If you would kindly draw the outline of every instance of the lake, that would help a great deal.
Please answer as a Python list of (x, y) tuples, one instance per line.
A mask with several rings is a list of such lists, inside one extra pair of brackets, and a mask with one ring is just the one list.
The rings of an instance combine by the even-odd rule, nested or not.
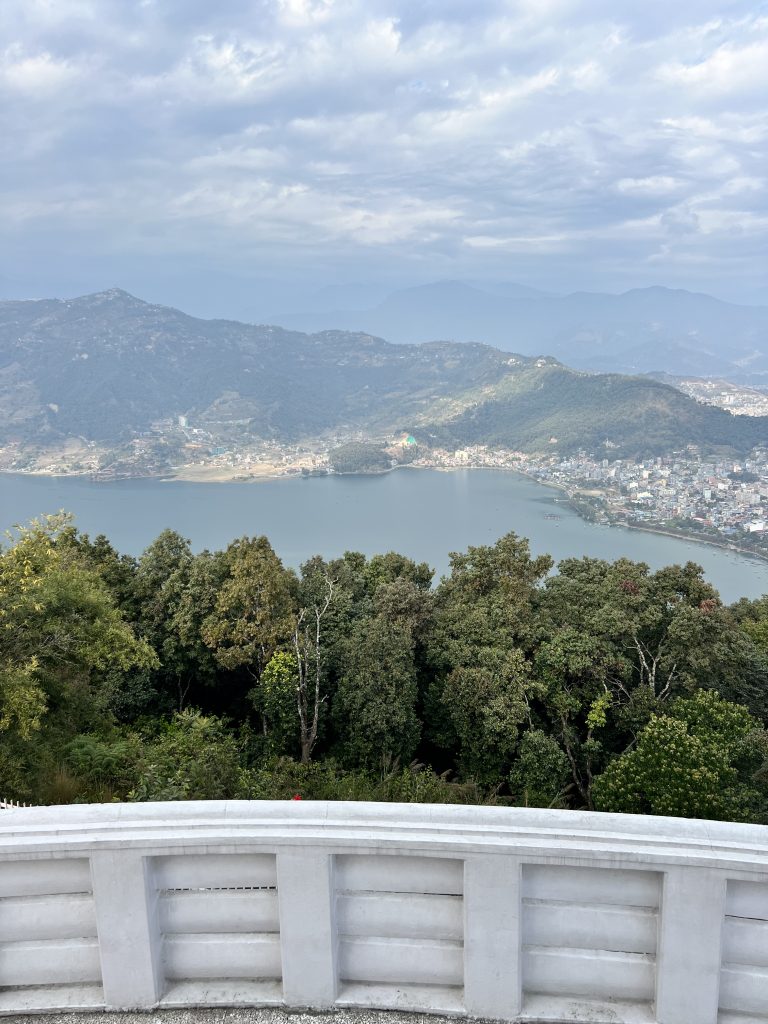
[(457, 470), (449, 472), (407, 469), (379, 476), (336, 476), (243, 483), (210, 484), (145, 480), (96, 483), (83, 479), (0, 475), (0, 527), (4, 529), (39, 515), (64, 509), (75, 514), (77, 527), (90, 534), (105, 533), (121, 552), (138, 554), (167, 526), (189, 538), (195, 550), (222, 548), (238, 536), (266, 534), (285, 563), (295, 567), (314, 553), (333, 558), (348, 549), (370, 554), (394, 550), (429, 563), (440, 575), (448, 570), (450, 551), (463, 551), (470, 545), (491, 544), (510, 529), (529, 539), (533, 554), (549, 553), (557, 560), (585, 555), (612, 560), (623, 556), (658, 567), (675, 562), (696, 561), (727, 603), (743, 596), (754, 598), (768, 592), (768, 562), (698, 543), (621, 528), (589, 524), (564, 505), (554, 502), (558, 493), (516, 473), (490, 470)]

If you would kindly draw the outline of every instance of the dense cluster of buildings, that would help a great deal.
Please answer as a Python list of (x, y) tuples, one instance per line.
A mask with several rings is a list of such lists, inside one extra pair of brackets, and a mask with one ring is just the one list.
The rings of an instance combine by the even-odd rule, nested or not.
[(641, 460), (629, 459), (596, 459), (584, 452), (569, 458), (537, 456), (514, 451), (490, 450), (482, 445), (450, 452), (441, 450), (431, 452), (415, 464), (447, 468), (464, 467), (508, 468), (521, 472), (564, 491), (582, 513), (598, 521), (667, 529), (722, 541), (768, 554), (768, 449), (757, 449), (746, 460), (704, 457), (694, 445), (672, 456)]
[(542, 481), (561, 484), (568, 489), (599, 498), (596, 507), (608, 519), (689, 527), (697, 531), (715, 531), (726, 537), (765, 533), (768, 520), (768, 450), (757, 451), (745, 460), (703, 458), (693, 449), (675, 456), (645, 460), (596, 460), (585, 455), (569, 459), (529, 466), (528, 471)]
[(700, 402), (720, 407), (736, 415), (759, 416), (768, 416), (768, 394), (760, 390), (733, 384), (727, 381), (696, 378), (686, 378), (677, 382), (675, 386), (681, 391)]

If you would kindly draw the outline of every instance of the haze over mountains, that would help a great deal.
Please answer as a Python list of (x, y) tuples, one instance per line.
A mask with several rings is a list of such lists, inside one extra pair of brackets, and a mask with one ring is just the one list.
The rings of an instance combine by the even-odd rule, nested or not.
[(43, 445), (74, 436), (117, 445), (148, 431), (157, 423), (185, 415), (211, 435), (231, 442), (259, 436), (287, 442), (354, 431), (372, 436), (399, 430), (413, 431), (425, 444), (489, 444), (532, 451), (572, 452), (582, 448), (613, 454), (662, 453), (690, 443), (746, 451), (768, 438), (764, 419), (740, 417), (697, 403), (666, 384), (646, 377), (588, 374), (565, 367), (553, 359), (514, 355), (480, 343), (435, 342), (419, 345), (393, 344), (368, 334), (336, 331), (312, 334), (222, 320), (200, 320), (168, 307), (148, 304), (118, 289), (70, 300), (0, 302), (0, 443), (15, 439)]
[[(544, 352), (573, 367), (607, 372), (721, 375), (742, 383), (768, 382), (768, 307), (735, 305), (700, 293), (656, 287), (631, 290), (619, 295), (582, 292), (561, 296), (514, 284), (491, 284), (444, 281), (393, 292), (365, 308), (358, 300), (352, 308), (331, 308), (321, 301), (316, 311), (273, 314), (270, 321), (292, 329), (313, 332), (331, 328), (371, 332), (393, 342), (420, 342), (439, 338), (460, 341), (482, 341), (505, 350), (531, 355)], [(347, 297), (362, 299), (365, 293), (346, 290)]]

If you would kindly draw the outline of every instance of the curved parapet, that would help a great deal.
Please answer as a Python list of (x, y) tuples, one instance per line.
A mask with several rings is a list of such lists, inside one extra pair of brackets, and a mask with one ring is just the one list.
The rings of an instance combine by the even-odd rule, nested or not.
[(255, 1005), (397, 1008), (516, 1021), (579, 1021), (642, 1024), (751, 1024), (768, 1021), (768, 828), (732, 823), (531, 809), (349, 803), (236, 801), (20, 808), (0, 816), (0, 1013), (75, 1009)]

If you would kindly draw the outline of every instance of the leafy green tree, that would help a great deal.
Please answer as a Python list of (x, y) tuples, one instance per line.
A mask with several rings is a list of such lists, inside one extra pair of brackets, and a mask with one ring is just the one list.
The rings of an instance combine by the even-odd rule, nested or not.
[(59, 547), (72, 546), (93, 569), (100, 575), (124, 617), (133, 625), (136, 618), (137, 607), (135, 599), (134, 584), (137, 565), (136, 559), (132, 556), (119, 553), (104, 534), (99, 534), (92, 541), (87, 534), (79, 532), (71, 522), (58, 533), (56, 542)]
[(383, 582), (378, 585), (372, 599), (373, 615), (389, 622), (399, 624), (410, 633), (415, 647), (425, 641), (432, 622), (431, 594), (405, 575), (391, 581)]
[(130, 800), (206, 800), (236, 798), (242, 794), (244, 785), (240, 753), (235, 737), (223, 721), (212, 716), (204, 716), (198, 710), (188, 709), (176, 715), (158, 735), (147, 742), (138, 782), (129, 795)]
[(398, 760), (407, 761), (412, 758), (419, 740), (420, 726), (416, 713), (417, 685), (413, 653), (413, 634), (406, 624), (377, 616), (357, 626), (349, 640), (346, 671), (339, 681), (334, 700), (334, 715), (340, 753), (347, 764), (355, 767), (382, 770)]
[(329, 460), (332, 467), (337, 473), (367, 473), (384, 472), (391, 467), (392, 461), (382, 445), (368, 442), (351, 442), (335, 448), (329, 452)]
[(540, 606), (541, 629), (546, 634), (559, 627), (567, 626), (602, 642), (614, 660), (611, 685), (621, 692), (642, 688), (658, 699), (704, 685), (718, 672), (725, 651), (718, 645), (729, 628), (716, 592), (703, 578), (703, 569), (693, 563), (668, 567), (652, 574), (646, 564), (620, 559), (613, 563), (595, 559), (567, 559), (559, 564), (557, 575), (548, 580)]
[(179, 678), (189, 682), (189, 689), (185, 688), (180, 695), (188, 700), (190, 690), (194, 690), (196, 705), (210, 704), (210, 692), (223, 690), (224, 704), (228, 699), (221, 665), (216, 652), (206, 641), (204, 630), (206, 624), (215, 613), (219, 593), (229, 574), (229, 566), (225, 552), (210, 552), (206, 550), (194, 557), (188, 571), (188, 578), (172, 608), (172, 618), (168, 626), (170, 649), (166, 649), (166, 657), (171, 656), (171, 663), (176, 669)]
[[(615, 702), (608, 684), (615, 674), (626, 670), (605, 640), (567, 626), (555, 631), (539, 645), (534, 658), (534, 674), (542, 685), (537, 702), (549, 724), (549, 738), (559, 746), (569, 768), (572, 782), (581, 799), (582, 805), (592, 808), (591, 788), (594, 774), (605, 761), (604, 734), (608, 714)], [(559, 776), (554, 776), (552, 786), (560, 790)], [(642, 722), (647, 721), (647, 714), (642, 714)]]
[(205, 605), (200, 596), (200, 574), (195, 573), (197, 561), (191, 550), (190, 542), (175, 531), (165, 529), (142, 554), (136, 569), (133, 586), (133, 593), (137, 608), (137, 627), (159, 654), (160, 664), (155, 674), (155, 687), (148, 688), (150, 696), (153, 690), (166, 694), (169, 702), (176, 710), (183, 710), (192, 688), (194, 697), (199, 697), (200, 686), (212, 682), (216, 672), (215, 658), (200, 636), (200, 622), (195, 629), (189, 629), (189, 610), (192, 605), (198, 614)]
[(768, 596), (752, 601), (743, 598), (729, 609), (735, 627), (733, 631), (733, 643), (741, 655), (737, 663), (718, 682), (718, 689), (722, 696), (743, 704), (764, 723), (768, 723)]
[(522, 806), (542, 807), (563, 806), (564, 798), (570, 779), (570, 767), (567, 757), (554, 738), (540, 729), (531, 729), (523, 735), (510, 776), (510, 787)]
[(538, 601), (537, 626), (540, 638), (534, 661), (536, 677), (544, 684), (544, 695), (537, 708), (570, 761), (573, 781), (584, 807), (592, 807), (592, 781), (609, 759), (631, 746), (653, 712), (659, 712), (672, 695), (689, 693), (730, 679), (732, 687), (740, 665), (744, 665), (743, 644), (729, 614), (696, 565), (672, 566), (651, 574), (647, 565), (622, 559), (613, 563), (587, 558), (562, 561), (557, 575), (548, 579)]
[(110, 664), (124, 669), (155, 664), (156, 658), (149, 644), (137, 638), (123, 618), (101, 577), (92, 569), (75, 547), (55, 543), (61, 531), (69, 527), (69, 518), (60, 516), (33, 521), (28, 527), (18, 527), (8, 546), (0, 550), (0, 729), (15, 729), (24, 738), (40, 727), (45, 715), (54, 713), (77, 728), (79, 721), (91, 718), (99, 706), (99, 697), (92, 684)]
[(533, 639), (533, 605), (538, 586), (553, 564), (548, 557), (531, 558), (528, 543), (511, 532), (491, 547), (470, 547), (466, 554), (451, 554), (451, 575), (440, 583), (435, 596), (435, 611), (428, 643), (429, 659), (434, 678), (425, 704), (433, 740), (440, 746), (457, 749), (457, 762), (462, 774), (484, 784), (500, 783), (508, 771), (521, 726), (529, 717), (530, 701), (538, 686), (531, 676), (528, 655)]
[(761, 793), (758, 778), (768, 752), (765, 733), (744, 707), (723, 700), (713, 691), (700, 691), (691, 697), (677, 699), (660, 715), (653, 715), (639, 736), (637, 746), (614, 760), (594, 784), (595, 805), (600, 810), (733, 820), (753, 820), (765, 807), (765, 792)]
[[(432, 571), (426, 563), (417, 563), (406, 557), (393, 552), (374, 556), (369, 560), (360, 552), (345, 552), (343, 557), (326, 563), (320, 558), (310, 559), (302, 569), (302, 586), (301, 607), (313, 604), (324, 590), (326, 577), (333, 582), (333, 599), (324, 618), (323, 631), (324, 665), (330, 681), (338, 678), (345, 671), (346, 641), (350, 631), (356, 624), (371, 617), (381, 610), (390, 586), (396, 585), (393, 595), (404, 587), (411, 596), (415, 590), (421, 593), (422, 608), (429, 606)], [(408, 597), (413, 604), (419, 598)]]
[(379, 614), (409, 631), (409, 645), (418, 653), (429, 612), (431, 571), (425, 563), (420, 564), (393, 552), (368, 559), (358, 552), (346, 552), (342, 558), (327, 562), (318, 557), (308, 560), (301, 568), (297, 600), (298, 608), (292, 647), (297, 667), (297, 709), (299, 717), (301, 758), (306, 764), (317, 742), (328, 738), (327, 707), (332, 704), (340, 680), (349, 674), (350, 636), (365, 633), (370, 622)]
[(291, 642), (295, 624), (294, 604), (296, 581), (293, 573), (285, 569), (265, 537), (239, 539), (228, 546), (220, 562), (226, 573), (215, 591), (210, 612), (201, 623), (200, 635), (220, 666), (229, 670), (244, 669), (252, 681), (257, 681), (274, 653)]
[(299, 720), (297, 710), (298, 665), (294, 654), (286, 651), (275, 651), (251, 693), (251, 699), (262, 720), (262, 732), (267, 752), (274, 755), (290, 754), (299, 748)]
[(391, 584), (397, 581), (407, 581), (424, 593), (430, 590), (434, 573), (426, 562), (417, 563), (411, 559), (396, 552), (389, 552), (385, 554), (372, 556), (363, 569), (363, 575), (368, 593), (372, 596), (376, 594), (382, 585)]
[(505, 767), (511, 760), (517, 741), (519, 728), (527, 716), (528, 706), (526, 695), (529, 679), (526, 662), (521, 652), (514, 651), (496, 658), (484, 658), (482, 664), (476, 668), (460, 666), (452, 671), (445, 682), (442, 698), (458, 740), (458, 765), (463, 777), (472, 778), (489, 785), (502, 780)]

